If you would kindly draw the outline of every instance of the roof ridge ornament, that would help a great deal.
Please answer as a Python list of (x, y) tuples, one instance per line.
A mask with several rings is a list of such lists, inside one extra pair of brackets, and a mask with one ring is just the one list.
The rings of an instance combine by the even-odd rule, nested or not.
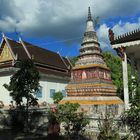
[(3, 39), (5, 36), (4, 32), (3, 31), (2, 34), (1, 32)]

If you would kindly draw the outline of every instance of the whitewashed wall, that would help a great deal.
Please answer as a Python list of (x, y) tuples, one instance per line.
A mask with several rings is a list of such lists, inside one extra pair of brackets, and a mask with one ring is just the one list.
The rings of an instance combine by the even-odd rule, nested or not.
[[(50, 89), (55, 89), (56, 92), (59, 91), (65, 90), (65, 86), (69, 83), (68, 82), (67, 80), (63, 80), (55, 78), (50, 78), (44, 77), (46, 78), (41, 78), (40, 83), (41, 88), (42, 86), (42, 97), (37, 99), (40, 99), (38, 100), (40, 104), (41, 103), (44, 102), (44, 101), (48, 103), (53, 103), (52, 97), (51, 99), (50, 96)], [(9, 76), (0, 76), (0, 101), (4, 101), (3, 102), (5, 106), (9, 106), (10, 102), (13, 99), (9, 96), (9, 92), (3, 87), (3, 83), (4, 84), (6, 83), (7, 85), (10, 81), (10, 79), (11, 75)]]
[(50, 89), (55, 89), (55, 92), (61, 91), (66, 89), (65, 88), (68, 83), (68, 81), (54, 78), (50, 79), (52, 78), (45, 78), (44, 80), (44, 78), (40, 80), (40, 86), (42, 86), (42, 98), (39, 98), (39, 102), (42, 103), (40, 102), (46, 101), (48, 103), (53, 103), (52, 97), (51, 99), (50, 97)]
[(2, 85), (6, 83), (7, 85), (10, 81), (10, 76), (0, 76), (0, 101), (3, 101), (4, 105), (8, 105), (7, 106), (11, 103), (9, 102), (13, 99), (9, 96), (9, 91), (8, 93), (7, 89), (4, 89), (6, 88)]

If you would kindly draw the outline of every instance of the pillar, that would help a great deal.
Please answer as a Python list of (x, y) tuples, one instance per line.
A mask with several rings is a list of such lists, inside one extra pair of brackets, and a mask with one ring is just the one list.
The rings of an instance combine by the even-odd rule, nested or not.
[(123, 79), (124, 93), (124, 98), (125, 110), (129, 109), (129, 100), (128, 87), (128, 76), (127, 63), (127, 56), (125, 52), (124, 53), (124, 60), (122, 62), (123, 75)]

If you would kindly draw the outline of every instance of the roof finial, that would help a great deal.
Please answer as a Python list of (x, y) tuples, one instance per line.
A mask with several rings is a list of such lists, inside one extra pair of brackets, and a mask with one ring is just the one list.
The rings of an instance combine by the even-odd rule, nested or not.
[(2, 34), (1, 32), (3, 39), (5, 36), (4, 32), (3, 31)]
[(91, 11), (89, 6), (88, 8), (88, 21), (93, 21), (91, 14)]

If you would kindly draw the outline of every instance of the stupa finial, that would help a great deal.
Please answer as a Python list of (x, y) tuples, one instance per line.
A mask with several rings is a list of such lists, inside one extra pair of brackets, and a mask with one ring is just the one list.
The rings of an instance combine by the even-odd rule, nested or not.
[(88, 14), (87, 25), (86, 32), (90, 31), (94, 31), (93, 19), (92, 18), (90, 7), (88, 7)]
[(91, 13), (90, 7), (88, 7), (88, 21), (93, 21)]

